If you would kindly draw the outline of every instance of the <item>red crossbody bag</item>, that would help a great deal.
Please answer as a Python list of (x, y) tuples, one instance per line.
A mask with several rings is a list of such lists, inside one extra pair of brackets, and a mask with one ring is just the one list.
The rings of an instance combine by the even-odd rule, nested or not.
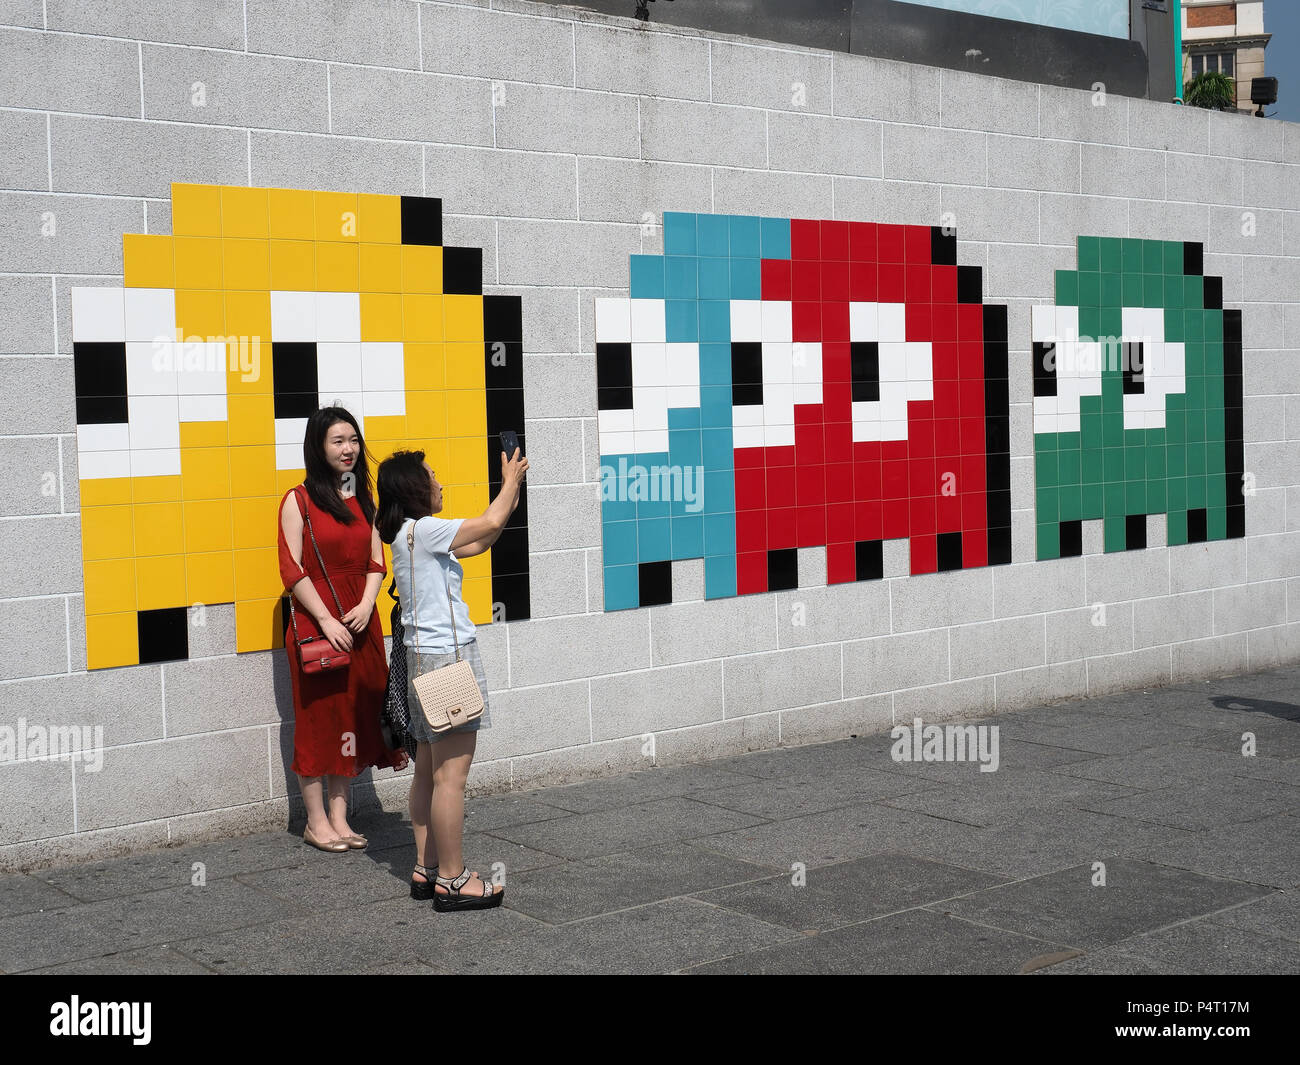
[[(291, 590), (289, 600), (291, 624), (303, 673), (317, 673), (347, 668), (350, 663), (350, 653), (336, 650), (325, 636), (320, 634), (303, 638), (299, 637), (294, 601), (295, 597)], [(343, 613), (339, 600), (324, 565), (323, 560), (314, 536), (307, 508), (295, 488), (294, 493), (300, 504), (306, 528), (321, 569), (328, 585), (340, 619)]]

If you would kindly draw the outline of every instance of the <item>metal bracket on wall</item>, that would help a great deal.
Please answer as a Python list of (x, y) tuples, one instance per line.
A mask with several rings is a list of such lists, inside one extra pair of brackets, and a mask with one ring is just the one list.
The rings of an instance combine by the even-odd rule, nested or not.
[(1168, 13), (1168, 7), (1165, 0), (1144, 0), (1143, 5), (1143, 9), (1166, 13)]

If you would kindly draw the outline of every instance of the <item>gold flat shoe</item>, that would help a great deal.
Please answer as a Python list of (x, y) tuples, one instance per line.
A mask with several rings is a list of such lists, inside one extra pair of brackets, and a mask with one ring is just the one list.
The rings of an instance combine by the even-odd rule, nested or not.
[(345, 837), (341, 837), (342, 842), (346, 843), (350, 849), (355, 849), (359, 850), (364, 849), (368, 846), (368, 841), (366, 837), (354, 834)]
[(349, 844), (343, 839), (338, 839), (328, 843), (323, 843), (308, 829), (304, 830), (303, 841), (320, 850), (333, 853), (342, 853), (351, 849)]

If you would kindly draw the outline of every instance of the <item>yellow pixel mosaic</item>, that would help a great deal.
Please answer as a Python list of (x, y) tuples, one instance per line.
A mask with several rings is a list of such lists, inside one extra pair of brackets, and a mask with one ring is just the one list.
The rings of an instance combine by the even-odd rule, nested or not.
[[(356, 417), (376, 462), (399, 448), (421, 448), (446, 489), (446, 514), (477, 514), (488, 504), (493, 476), (488, 458), (500, 428), (524, 429), (519, 298), (482, 295), (481, 251), (442, 245), (441, 201), (433, 198), (188, 184), (172, 185), (172, 235), (124, 235), (124, 287), (73, 289), (73, 320), (88, 669), (185, 658), (196, 604), (235, 604), (237, 652), (264, 650), (283, 645), (282, 596), (277, 559), (277, 509), (282, 493), (302, 481), (302, 437), (307, 413), (319, 406), (342, 405)], [(475, 623), (489, 622), (498, 602), (511, 618), (528, 617), (526, 531), (521, 506), (513, 536), (487, 554), (464, 560), (465, 596)], [(386, 634), (392, 601), (384, 590), (378, 604)]]

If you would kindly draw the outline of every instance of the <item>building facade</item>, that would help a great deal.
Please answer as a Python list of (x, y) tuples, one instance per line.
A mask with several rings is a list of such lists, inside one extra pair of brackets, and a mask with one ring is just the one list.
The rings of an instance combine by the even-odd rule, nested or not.
[(1271, 35), (1264, 30), (1264, 0), (1249, 2), (1223, 2), (1219, 0), (1183, 0), (1183, 50), (1184, 84), (1205, 71), (1224, 73), (1236, 81), (1238, 109), (1251, 110), (1251, 80), (1265, 75), (1265, 50)]

